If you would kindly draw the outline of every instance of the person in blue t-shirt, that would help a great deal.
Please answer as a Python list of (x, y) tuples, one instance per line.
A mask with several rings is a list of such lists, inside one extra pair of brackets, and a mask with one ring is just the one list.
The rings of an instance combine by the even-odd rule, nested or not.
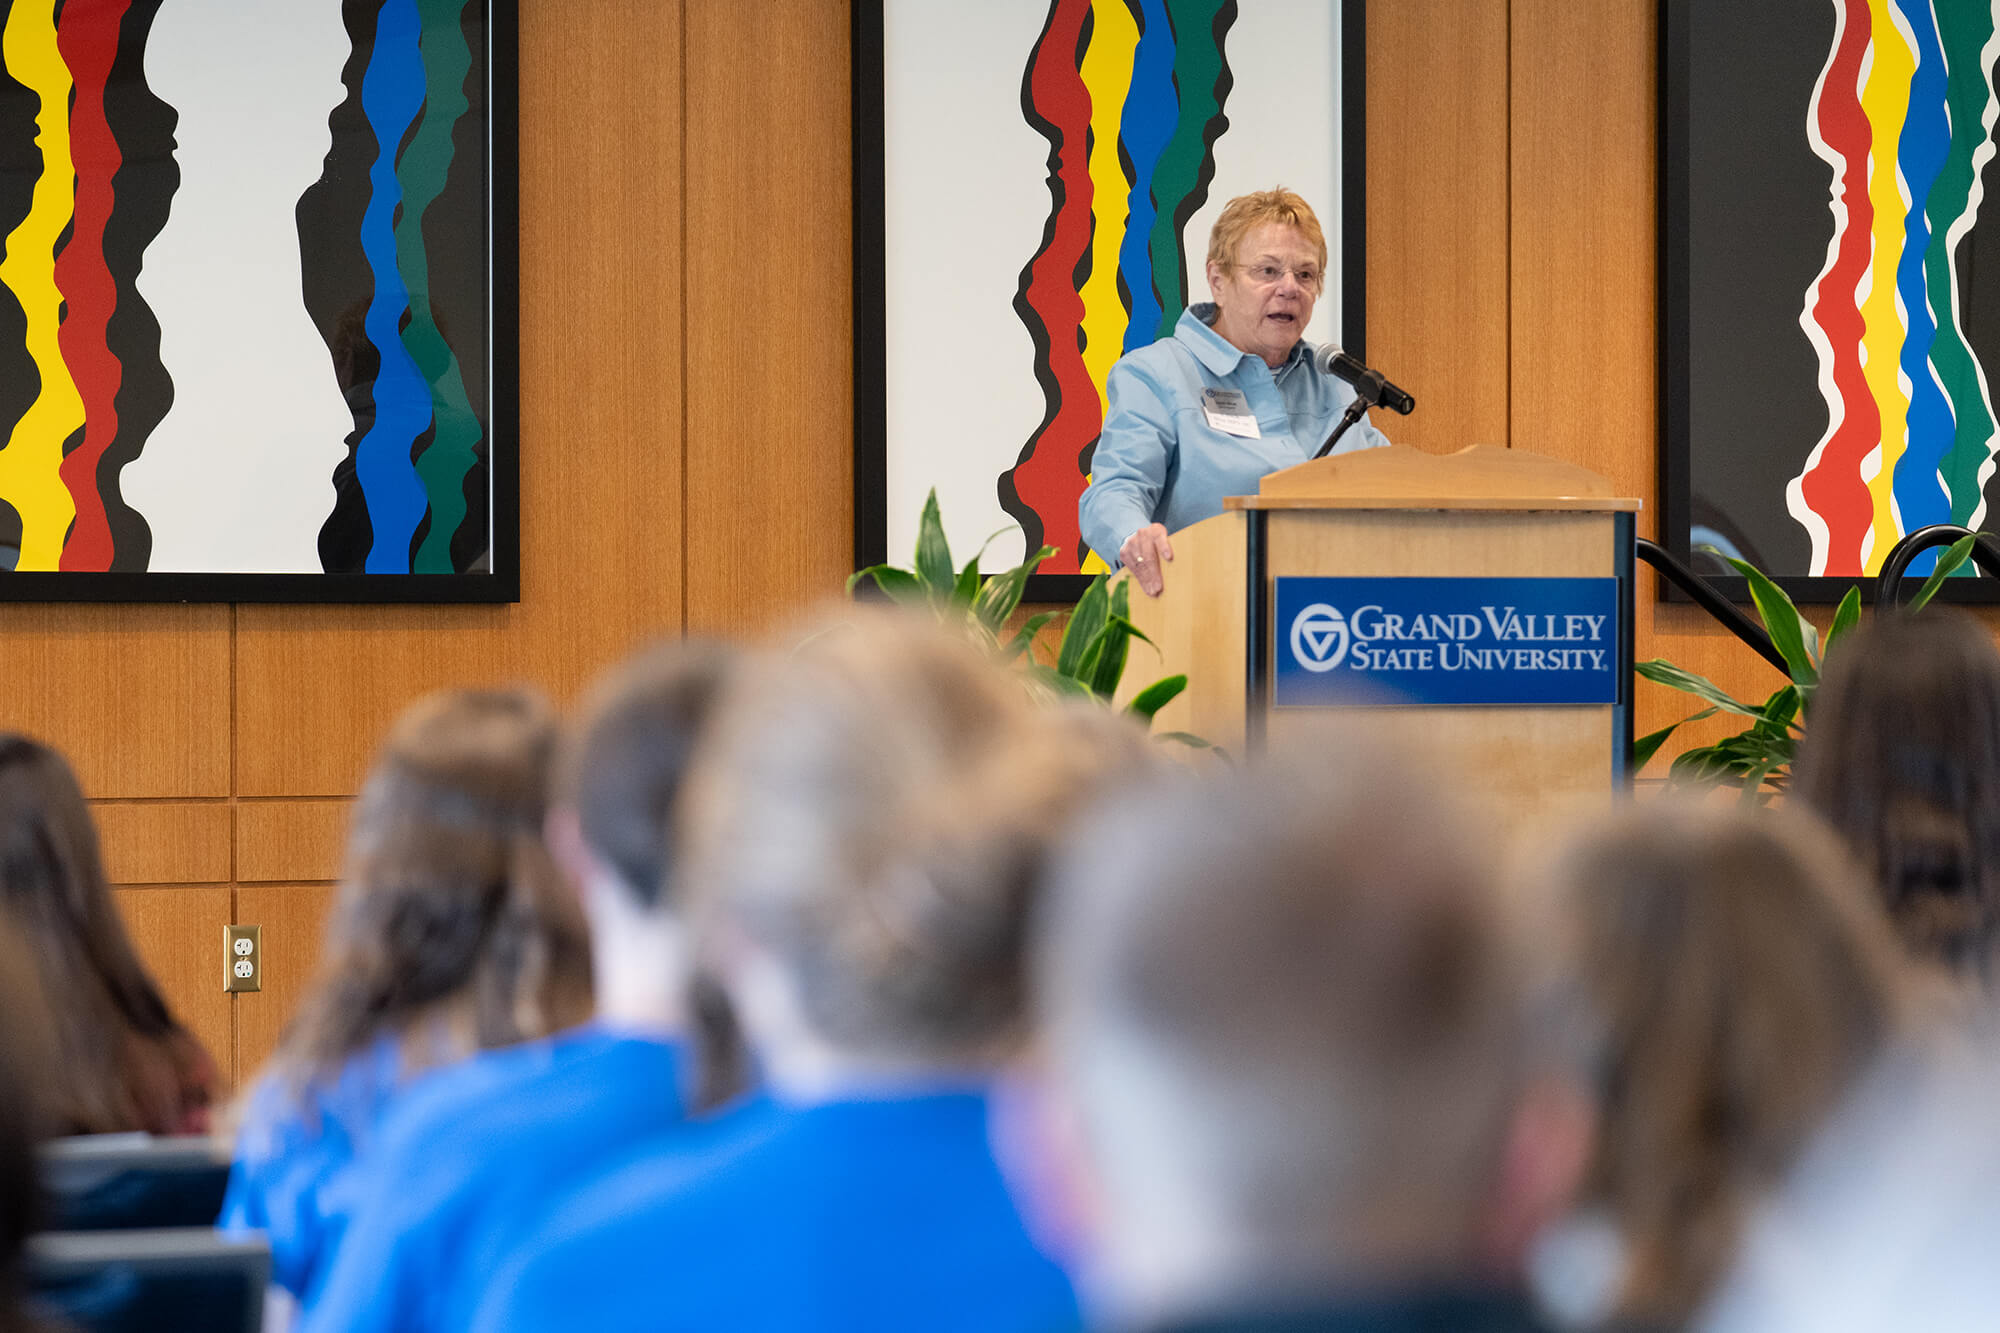
[(527, 692), (459, 690), (433, 695), (411, 706), (392, 727), (355, 808), (343, 883), (328, 926), (318, 976), (262, 1077), (246, 1096), (220, 1225), (230, 1232), (266, 1232), (273, 1253), (273, 1283), (295, 1298), (309, 1299), (321, 1282), (353, 1210), (353, 1164), (368, 1153), (384, 1109), (422, 1075), (489, 1048), (542, 1036), (581, 1017), (588, 1005), (588, 964), (581, 917), (540, 840), (556, 721), (546, 701)]
[(842, 626), (792, 640), (805, 646), (764, 661), (726, 708), (684, 806), (700, 948), (730, 991), (767, 1083), (762, 1101), (696, 1136), (641, 1154), (553, 1216), (494, 1280), (475, 1329), (548, 1329), (581, 1315), (594, 1333), (681, 1330), (889, 1333), (1069, 1330), (1079, 1319), (1070, 1283), (1030, 1238), (1003, 1182), (988, 1136), (996, 1080), (1021, 1036), (1022, 942), (1043, 849), (1090, 788), (1151, 762), (1140, 730), (1105, 710), (1044, 707), (964, 643), (897, 616), (848, 613)]
[(546, 1211), (630, 1146), (680, 1129), (691, 1075), (684, 1034), (691, 1017), (689, 949), (669, 885), (675, 881), (668, 827), (684, 768), (733, 659), (720, 649), (668, 647), (638, 658), (603, 684), (559, 761), (548, 828), (549, 845), (574, 884), (588, 922), (597, 1010), (593, 1021), (550, 1040), (478, 1056), (415, 1087), (385, 1115), (376, 1152), (355, 1179), (355, 1219), (326, 1282), (304, 1309), (304, 1330), (464, 1329), (496, 1263)]

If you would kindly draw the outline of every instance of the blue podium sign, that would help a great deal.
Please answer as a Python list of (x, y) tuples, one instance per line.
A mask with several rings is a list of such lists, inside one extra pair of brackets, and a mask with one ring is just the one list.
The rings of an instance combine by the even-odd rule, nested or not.
[(1618, 702), (1618, 581), (1614, 578), (1384, 578), (1279, 577), (1274, 582), (1273, 704), (1282, 707), (1344, 705), (1582, 705)]

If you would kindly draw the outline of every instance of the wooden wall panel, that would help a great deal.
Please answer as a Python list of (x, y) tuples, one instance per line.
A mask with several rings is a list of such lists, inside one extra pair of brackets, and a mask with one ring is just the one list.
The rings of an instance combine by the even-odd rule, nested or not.
[(1418, 399), (1417, 411), (1405, 418), (1377, 410), (1372, 420), (1395, 441), (1445, 452), (1476, 443), (1509, 442), (1508, 277), (1508, 0), (1398, 0), (1369, 7), (1367, 17), (1367, 359)]
[(144, 964), (156, 979), (174, 1012), (211, 1054), (226, 1081), (233, 1081), (234, 1047), (232, 996), (223, 991), (224, 969), (223, 929), (231, 920), (231, 889), (227, 885), (207, 887), (120, 889), (112, 892)]
[(236, 806), (236, 882), (241, 883), (278, 882), (328, 882), (340, 876), (352, 800), (299, 800), (245, 801)]
[(46, 605), (0, 605), (0, 730), (24, 732), (60, 749), (74, 766), (87, 793), (94, 797), (221, 797), (230, 791), (230, 607)]
[(754, 630), (802, 603), (839, 593), (852, 564), (852, 334), (851, 207), (847, 4), (808, 0), (770, 0), (751, 24), (735, 6), (698, 2), (687, 9), (686, 356), (687, 628), (710, 633)]
[(265, 973), (262, 991), (236, 995), (237, 1037), (235, 1060), (240, 1080), (248, 1082), (269, 1056), (312, 979), (318, 959), (325, 921), (338, 890), (326, 884), (247, 886), (238, 890), (235, 920), (239, 924), (260, 926)]
[(648, 636), (678, 628), (682, 618), (680, 226), (680, 5), (659, 0), (619, 0), (582, 6), (531, 3), (521, 6), (521, 602), (511, 607), (243, 607), (239, 619), (237, 708), (239, 796), (352, 795), (384, 727), (413, 697), (457, 684), (531, 681), (564, 698)]
[(231, 879), (231, 808), (225, 801), (199, 802), (95, 803), (92, 812), (99, 828), (107, 877), (113, 885), (227, 884)]

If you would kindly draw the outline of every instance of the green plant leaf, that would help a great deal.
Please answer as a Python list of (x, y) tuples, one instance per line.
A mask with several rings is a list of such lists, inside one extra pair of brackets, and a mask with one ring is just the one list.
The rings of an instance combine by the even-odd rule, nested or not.
[(1182, 731), (1176, 731), (1157, 734), (1155, 740), (1164, 743), (1175, 743), (1197, 749), (1208, 750), (1226, 762), (1232, 762), (1228, 752), (1222, 747), (1194, 734)]
[(1027, 579), (1043, 560), (1056, 553), (1053, 546), (1043, 545), (1029, 559), (1007, 571), (989, 578), (981, 589), (974, 605), (974, 615), (990, 631), (997, 635), (1024, 595)]
[(1028, 650), (1042, 627), (1061, 613), (1056, 611), (1046, 611), (1030, 616), (999, 651), (1002, 663), (1011, 662)]
[(1090, 697), (1090, 692), (1081, 682), (1050, 667), (1036, 663), (1023, 668), (1022, 674), (1027, 679), (1060, 696)]
[(872, 578), (876, 586), (891, 599), (903, 605), (924, 606), (928, 600), (926, 591), (915, 575), (904, 569), (884, 564), (858, 571), (850, 577), (848, 585), (850, 594), (863, 578)]
[(1933, 571), (1905, 609), (1911, 613), (1921, 610), (1943, 585), (1944, 581), (1959, 569), (1968, 559), (1979, 534), (1970, 534), (1954, 543), (1940, 556)]
[(938, 602), (947, 601), (955, 590), (956, 582), (949, 546), (943, 529), (935, 488), (928, 495), (920, 520), (915, 557), (916, 575)]
[(1719, 710), (1714, 707), (1709, 707), (1654, 732), (1634, 740), (1630, 763), (1630, 772), (1636, 775), (1654, 756), (1670, 736), (1683, 725), (1703, 720), (1716, 714)]
[(1799, 612), (1789, 596), (1762, 572), (1747, 562), (1736, 557), (1725, 557), (1730, 565), (1746, 578), (1753, 602), (1774, 645), (1787, 664), (1793, 682), (1808, 690), (1818, 684), (1819, 647), (1817, 630)]
[(1078, 602), (1066, 626), (1060, 648), (1056, 670), (1062, 675), (1077, 679), (1083, 676), (1082, 666), (1089, 649), (1098, 641), (1108, 615), (1107, 575), (1100, 573), (1091, 582)]
[(1723, 710), (1752, 718), (1761, 717), (1761, 711), (1730, 696), (1706, 678), (1678, 667), (1661, 658), (1635, 664), (1634, 671), (1645, 679), (1694, 695)]
[(1177, 674), (1161, 678), (1139, 692), (1127, 706), (1127, 711), (1150, 722), (1160, 709), (1184, 691), (1188, 682), (1185, 674)]
[(1738, 803), (1741, 808), (1756, 808), (1761, 804), (1760, 793), (1765, 778), (1773, 766), (1770, 762), (1766, 762), (1759, 765), (1744, 776), (1743, 791)]
[(1831, 653), (1836, 643), (1858, 625), (1861, 613), (1861, 596), (1859, 587), (1850, 587), (1838, 606), (1825, 638), (1822, 649), (1822, 666), (1826, 655)]
[(1088, 673), (1090, 686), (1098, 696), (1108, 701), (1113, 697), (1124, 672), (1133, 631), (1129, 622), (1122, 617), (1114, 616), (1108, 620), (1101, 637), (1102, 647), (1094, 669)]
[(980, 587), (979, 556), (975, 555), (960, 571), (953, 590), (951, 601), (954, 606), (968, 609), (972, 607)]

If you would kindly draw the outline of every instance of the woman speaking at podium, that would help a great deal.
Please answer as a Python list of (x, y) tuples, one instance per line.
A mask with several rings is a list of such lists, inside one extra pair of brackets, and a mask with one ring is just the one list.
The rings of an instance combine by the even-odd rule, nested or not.
[[(1328, 247), (1313, 210), (1294, 192), (1279, 188), (1236, 197), (1225, 206), (1210, 234), (1205, 274), (1215, 301), (1192, 305), (1181, 315), (1173, 335), (1123, 356), (1108, 373), (1108, 414), (1093, 456), (1093, 479), (1079, 502), (1082, 535), (1109, 565), (1127, 567), (1146, 594), (1157, 596), (1163, 588), (1162, 563), (1173, 559), (1168, 533), (1221, 512), (1224, 496), (1254, 493), (1260, 477), (1307, 460), (1316, 452), (1355, 395), (1348, 385), (1312, 366), (1312, 347), (1301, 340), (1323, 286)], [(1340, 440), (1336, 453), (1389, 443), (1365, 417)]]

